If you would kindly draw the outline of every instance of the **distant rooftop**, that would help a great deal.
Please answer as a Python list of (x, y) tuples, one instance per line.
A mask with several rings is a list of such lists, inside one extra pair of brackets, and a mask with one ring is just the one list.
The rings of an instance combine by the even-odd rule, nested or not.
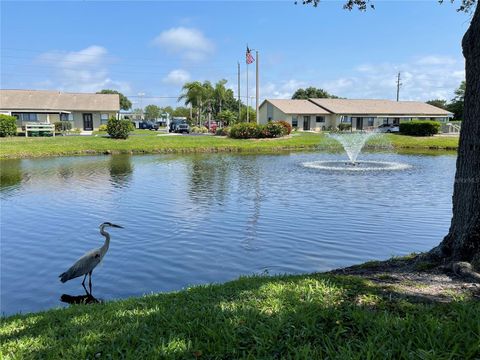
[(102, 111), (117, 112), (120, 108), (120, 100), (118, 94), (71, 93), (47, 90), (5, 90), (0, 90), (0, 109), (5, 110), (46, 110), (59, 111), (63, 110), (68, 111)]
[(452, 113), (442, 109), (422, 102), (414, 101), (398, 101), (374, 99), (308, 99), (313, 103), (333, 113), (340, 114), (344, 114), (361, 115), (365, 114), (386, 115), (442, 115), (446, 116)]
[(269, 99), (265, 100), (272, 104), (286, 114), (324, 114), (326, 115), (332, 113), (324, 109), (323, 109), (312, 102), (308, 100), (303, 100), (281, 99)]
[(312, 98), (307, 100), (277, 99), (266, 99), (265, 101), (269, 102), (286, 114), (317, 114), (321, 115), (325, 114), (354, 115), (395, 115), (399, 116), (404, 115), (431, 116), (449, 116), (454, 114), (445, 110), (422, 102), (414, 101), (398, 101), (375, 99), (338, 99)]

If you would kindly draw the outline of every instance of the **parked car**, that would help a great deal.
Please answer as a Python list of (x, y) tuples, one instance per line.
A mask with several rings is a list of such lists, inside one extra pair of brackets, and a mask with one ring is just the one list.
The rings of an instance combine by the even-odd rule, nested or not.
[(209, 122), (207, 120), (204, 124), (204, 126), (208, 129), (209, 128), (209, 133), (210, 132), (215, 133), (218, 126), (217, 122), (215, 120), (211, 120), (210, 123), (210, 129), (209, 126)]
[(190, 128), (186, 120), (172, 120), (169, 127), (169, 132), (182, 133), (190, 133)]
[(150, 121), (142, 121), (141, 123), (140, 121), (138, 128), (140, 129), (157, 130), (158, 130), (159, 126), (157, 123)]
[(378, 132), (384, 133), (388, 133), (399, 132), (399, 125), (393, 124), (381, 124), (377, 129)]

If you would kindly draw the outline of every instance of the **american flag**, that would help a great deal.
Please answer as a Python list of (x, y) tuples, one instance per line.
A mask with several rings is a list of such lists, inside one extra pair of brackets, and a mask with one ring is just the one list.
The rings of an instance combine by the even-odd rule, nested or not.
[(251, 53), (251, 51), (248, 47), (247, 45), (246, 56), (246, 64), (252, 64), (255, 60)]

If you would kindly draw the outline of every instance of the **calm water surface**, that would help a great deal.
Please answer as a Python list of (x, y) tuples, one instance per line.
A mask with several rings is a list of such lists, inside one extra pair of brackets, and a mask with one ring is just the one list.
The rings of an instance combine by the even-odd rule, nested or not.
[(98, 225), (106, 220), (120, 224), (126, 229), (111, 229), (112, 241), (103, 263), (93, 272), (93, 294), (103, 300), (181, 289), (190, 285), (232, 280), (242, 274), (277, 273), (297, 273), (321, 271), (370, 260), (426, 250), (437, 244), (448, 229), (451, 215), (451, 199), (456, 158), (450, 155), (426, 156), (375, 154), (361, 155), (360, 159), (396, 161), (410, 164), (411, 168), (396, 172), (330, 173), (303, 167), (302, 162), (320, 160), (338, 160), (344, 156), (324, 153), (297, 153), (278, 155), (106, 156), (1, 161), (1, 312), (5, 314), (36, 311), (62, 305), (59, 300), (61, 293), (82, 295), (81, 277), (61, 285), (57, 277), (89, 249), (102, 245), (103, 239), (98, 232)]

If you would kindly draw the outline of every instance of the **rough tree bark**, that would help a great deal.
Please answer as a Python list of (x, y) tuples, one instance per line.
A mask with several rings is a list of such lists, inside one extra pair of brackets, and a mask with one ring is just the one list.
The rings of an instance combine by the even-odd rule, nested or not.
[(440, 244), (430, 252), (444, 261), (463, 261), (470, 262), (476, 269), (480, 271), (480, 6), (477, 2), (475, 11), (469, 28), (463, 38), (462, 44), (463, 52), (466, 62), (466, 78), (465, 107), (459, 145), (453, 196), (453, 215), (449, 232)]

